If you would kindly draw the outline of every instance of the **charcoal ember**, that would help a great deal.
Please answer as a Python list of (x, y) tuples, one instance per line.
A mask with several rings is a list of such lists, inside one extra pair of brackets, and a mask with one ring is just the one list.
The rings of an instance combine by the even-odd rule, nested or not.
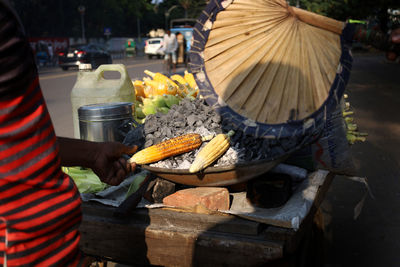
[(152, 133), (156, 131), (157, 131), (158, 127), (158, 124), (156, 120), (149, 119), (148, 121), (146, 118), (146, 123), (144, 125), (144, 132), (146, 135), (150, 133)]
[(183, 160), (180, 165), (180, 168), (183, 169), (189, 169), (191, 165), (191, 162), (187, 160)]
[(200, 120), (199, 120), (195, 122), (195, 126), (198, 127), (203, 125), (203, 122)]
[(221, 116), (218, 114), (216, 114), (211, 118), (212, 122), (216, 123), (220, 123), (221, 121)]
[(153, 139), (149, 139), (145, 141), (144, 146), (146, 148), (152, 146), (154, 143)]
[(209, 106), (204, 104), (206, 103), (203, 101), (199, 103), (201, 103), (201, 109), (203, 113), (209, 114), (213, 113), (213, 109)]
[(185, 126), (185, 122), (183, 121), (174, 121), (173, 124), (174, 127), (179, 128), (184, 128)]
[(184, 115), (184, 113), (180, 113), (184, 110), (175, 110), (177, 111), (173, 112), (173, 114), (172, 114), (174, 119), (177, 120), (181, 121), (182, 120), (185, 118)]
[(215, 129), (219, 128), (219, 124), (215, 123), (211, 123), (210, 126), (211, 129)]
[(195, 101), (191, 101), (190, 99), (183, 99), (183, 101), (181, 101), (182, 105), (180, 105), (183, 109), (189, 111), (191, 110), (196, 111), (196, 108)]
[(146, 136), (146, 140), (154, 139), (154, 135), (152, 134), (147, 134)]
[[(277, 148), (282, 145), (285, 150), (291, 146), (292, 140), (286, 140), (281, 144), (275, 140), (263, 138), (258, 138), (245, 134), (230, 121), (222, 118), (220, 114), (211, 107), (207, 105), (203, 99), (198, 99), (192, 100), (188, 99), (184, 99), (177, 105), (172, 106), (167, 114), (157, 113), (146, 117), (146, 121), (142, 127), (142, 139), (135, 137), (138, 140), (142, 140), (142, 144), (149, 146), (171, 138), (190, 133), (197, 133), (203, 136), (216, 135), (222, 133), (226, 133), (230, 130), (234, 130), (235, 134), (231, 138), (231, 146), (228, 150), (222, 157), (218, 159), (214, 166), (223, 166), (249, 162), (260, 159), (274, 158), (277, 154), (282, 153), (282, 148)], [(204, 142), (201, 147), (190, 152), (179, 155), (151, 164), (150, 166), (162, 168), (169, 168), (188, 169), (193, 161), (198, 151), (208, 142)], [(134, 135), (130, 131), (127, 136)]]
[(169, 127), (165, 127), (161, 129), (161, 135), (168, 137), (166, 138), (170, 138), (174, 137), (172, 134), (172, 132), (170, 128)]
[(188, 116), (187, 115), (186, 122), (187, 120), (187, 125), (189, 126), (193, 126), (196, 122), (198, 120), (198, 116), (197, 116), (193, 114)]

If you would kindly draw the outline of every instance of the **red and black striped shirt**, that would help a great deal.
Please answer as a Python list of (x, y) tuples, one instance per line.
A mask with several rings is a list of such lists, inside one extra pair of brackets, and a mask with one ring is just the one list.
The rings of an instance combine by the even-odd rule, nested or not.
[(30, 47), (16, 16), (4, 2), (0, 0), (0, 265), (13, 266), (70, 266), (77, 265), (80, 255), (78, 245), (80, 237), (78, 229), (81, 218), (81, 203), (78, 191), (71, 178), (64, 174), (61, 170), (55, 133), (39, 85), (36, 67)]

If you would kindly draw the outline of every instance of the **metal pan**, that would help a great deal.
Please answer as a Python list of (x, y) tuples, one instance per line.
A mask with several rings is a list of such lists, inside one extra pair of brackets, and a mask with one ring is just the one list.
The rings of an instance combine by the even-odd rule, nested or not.
[(241, 183), (267, 172), (280, 163), (287, 159), (288, 155), (286, 155), (274, 160), (262, 160), (234, 165), (230, 165), (222, 167), (208, 167), (203, 172), (197, 173), (191, 173), (186, 169), (171, 169), (152, 167), (146, 165), (142, 165), (143, 168), (162, 178), (176, 183), (193, 186), (226, 186)]

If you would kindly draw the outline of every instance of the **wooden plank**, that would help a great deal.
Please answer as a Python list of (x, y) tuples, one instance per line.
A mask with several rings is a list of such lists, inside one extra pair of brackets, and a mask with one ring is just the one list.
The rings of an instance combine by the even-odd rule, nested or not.
[(185, 229), (166, 223), (152, 221), (140, 223), (123, 223), (116, 220), (105, 220), (97, 216), (84, 215), (80, 230), (82, 234), (80, 246), (82, 250), (87, 254), (125, 264), (148, 264), (168, 266), (190, 266), (205, 262), (211, 266), (250, 266), (259, 265), (270, 260), (281, 258), (283, 254), (283, 243), (262, 239), (257, 236), (248, 236), (240, 234), (232, 234), (220, 233), (215, 229), (211, 228), (207, 230)]
[(92, 220), (99, 220), (118, 225), (119, 224), (136, 224), (140, 223), (160, 225), (170, 225), (170, 226), (182, 229), (191, 229), (201, 231), (205, 231), (210, 229), (223, 233), (233, 233), (254, 236), (258, 235), (262, 230), (262, 224), (257, 222), (247, 220), (226, 214), (213, 215), (209, 214), (200, 214), (185, 212), (181, 212), (165, 209), (136, 209), (131, 212), (129, 217), (124, 219), (120, 219), (113, 217), (114, 208), (95, 203), (87, 203), (83, 205), (83, 213)]
[(295, 252), (310, 229), (316, 212), (323, 200), (334, 175), (329, 174), (319, 189), (310, 212), (303, 221), (298, 231), (277, 227), (269, 226), (260, 233), (260, 223), (257, 227), (249, 221), (248, 229), (240, 233), (236, 232), (241, 227), (246, 227), (245, 220), (232, 216), (185, 213), (168, 210), (158, 209), (149, 210), (143, 209), (136, 209), (131, 212), (129, 217), (123, 220), (113, 217), (114, 208), (95, 203), (84, 203), (83, 208), (84, 215), (80, 230), (82, 235), (80, 246), (83, 251), (90, 255), (120, 263), (139, 265), (190, 266), (263, 266), (267, 263), (276, 259), (281, 259), (285, 256)]

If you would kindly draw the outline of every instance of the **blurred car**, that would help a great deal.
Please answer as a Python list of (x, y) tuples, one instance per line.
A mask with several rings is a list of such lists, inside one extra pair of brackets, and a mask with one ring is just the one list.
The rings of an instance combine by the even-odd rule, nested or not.
[(145, 41), (145, 45), (144, 50), (145, 54), (151, 59), (154, 55), (155, 56), (158, 58), (160, 58), (164, 56), (164, 51), (161, 49), (163, 44), (163, 38), (160, 38), (156, 37), (154, 38), (150, 38)]
[(58, 59), (59, 65), (63, 70), (67, 70), (71, 67), (79, 67), (80, 64), (91, 64), (93, 69), (97, 68), (99, 65), (106, 64), (112, 64), (112, 58), (110, 53), (105, 50), (104, 46), (99, 45), (95, 44), (90, 44), (86, 45), (75, 45), (71, 46), (66, 50), (58, 53)]

